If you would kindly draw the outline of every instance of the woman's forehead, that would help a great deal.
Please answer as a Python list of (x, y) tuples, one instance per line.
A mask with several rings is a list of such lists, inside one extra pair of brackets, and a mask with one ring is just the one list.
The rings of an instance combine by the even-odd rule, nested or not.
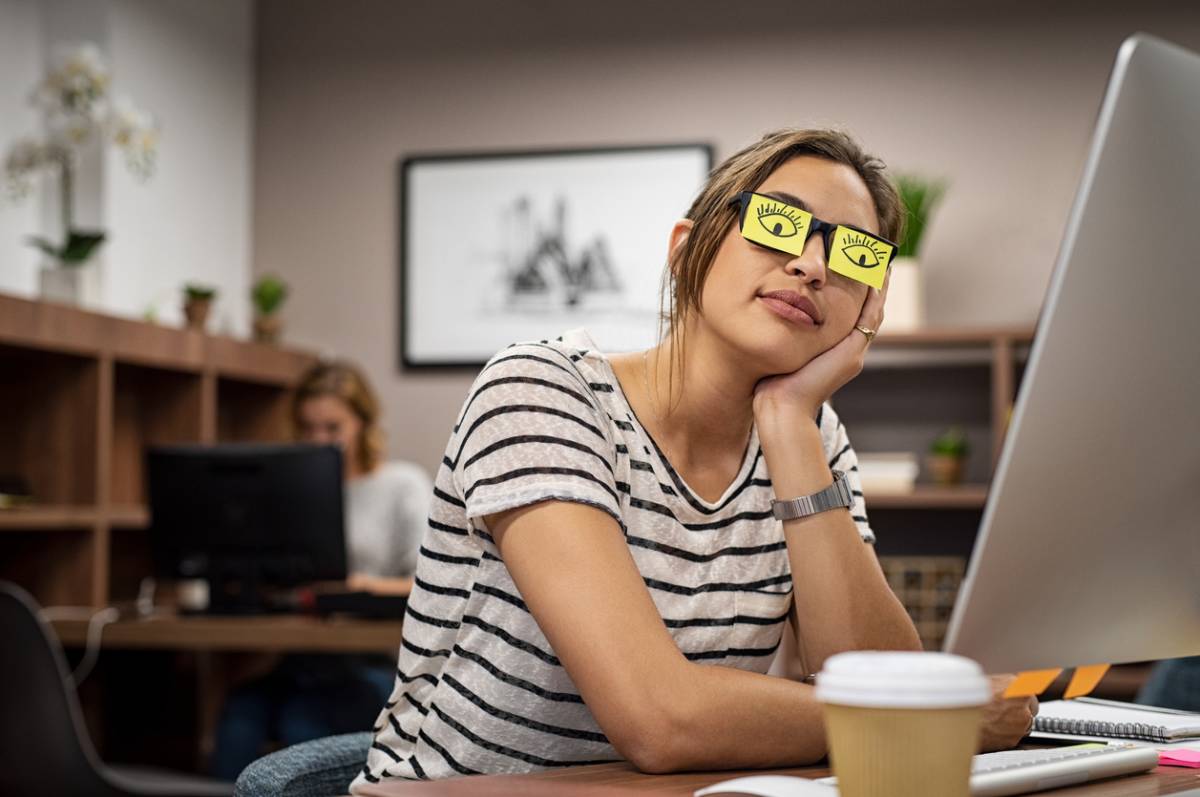
[(789, 204), (798, 204), (822, 220), (878, 231), (879, 224), (872, 197), (865, 184), (851, 166), (815, 156), (797, 156), (784, 163), (773, 172), (755, 189), (758, 193), (775, 195), (784, 201), (800, 200)]

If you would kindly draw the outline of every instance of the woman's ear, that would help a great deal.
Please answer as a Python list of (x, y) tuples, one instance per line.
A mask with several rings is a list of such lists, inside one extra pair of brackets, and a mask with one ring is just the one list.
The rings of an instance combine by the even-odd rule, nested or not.
[(688, 239), (695, 223), (690, 219), (681, 219), (673, 225), (670, 235), (668, 261), (673, 274), (677, 268), (678, 258), (682, 248)]

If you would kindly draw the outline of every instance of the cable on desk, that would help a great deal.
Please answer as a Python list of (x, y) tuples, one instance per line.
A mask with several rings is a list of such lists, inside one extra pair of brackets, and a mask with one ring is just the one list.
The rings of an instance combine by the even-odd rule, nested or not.
[(102, 635), (104, 627), (120, 619), (121, 614), (118, 608), (112, 606), (97, 610), (87, 607), (45, 607), (39, 613), (42, 620), (48, 624), (57, 619), (78, 619), (86, 617), (88, 624), (84, 655), (69, 677), (69, 682), (72, 687), (77, 689), (90, 674), (94, 668), (100, 652)]

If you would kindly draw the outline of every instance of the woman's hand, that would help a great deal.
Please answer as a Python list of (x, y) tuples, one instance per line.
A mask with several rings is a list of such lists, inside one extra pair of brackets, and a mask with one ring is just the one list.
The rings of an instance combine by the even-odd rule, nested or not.
[(1011, 749), (1032, 729), (1034, 718), (1038, 712), (1038, 701), (1036, 697), (1006, 699), (1002, 696), (1016, 675), (995, 675), (990, 677), (993, 693), (992, 701), (984, 708), (984, 716), (981, 724), (980, 751), (984, 752)]
[[(862, 369), (869, 341), (864, 333), (852, 328), (846, 337), (793, 373), (764, 378), (756, 385), (754, 397), (754, 412), (757, 420), (762, 421), (764, 413), (780, 410), (802, 412), (806, 418), (814, 418), (820, 406), (837, 390), (856, 376)], [(883, 312), (890, 276), (889, 268), (882, 290), (870, 288), (855, 325), (878, 331), (883, 319)]]

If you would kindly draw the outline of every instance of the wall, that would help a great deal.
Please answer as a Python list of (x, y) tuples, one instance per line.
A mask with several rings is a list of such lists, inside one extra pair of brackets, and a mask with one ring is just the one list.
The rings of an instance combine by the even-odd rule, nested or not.
[[(40, 121), (25, 101), (39, 79), (55, 43), (87, 40), (99, 44), (109, 58), (115, 91), (154, 113), (162, 128), (157, 174), (143, 185), (128, 174), (119, 150), (98, 148), (84, 156), (77, 200), (77, 223), (102, 227), (110, 234), (99, 258), (103, 276), (96, 309), (138, 317), (153, 309), (163, 323), (180, 323), (180, 285), (190, 281), (212, 284), (221, 292), (211, 329), (242, 334), (249, 329), (251, 170), (253, 107), (253, 3), (249, 0), (192, 1), (183, 0), (0, 0), (0, 119), (0, 147), (39, 129)], [(25, 235), (37, 233), (58, 237), (57, 195), (44, 189), (36, 199), (0, 210), (0, 291), (35, 296), (39, 256), (22, 243)]]
[[(751, 11), (729, 3), (691, 2), (581, 4), (448, 2), (429, 7), (362, 0), (331, 6), (318, 0), (261, 0), (259, 7), (258, 108), (255, 151), (254, 266), (283, 275), (295, 288), (287, 310), (290, 339), (353, 357), (365, 365), (384, 395), (393, 453), (435, 468), (472, 374), (405, 373), (397, 370), (396, 163), (407, 152), (710, 140), (721, 159), (766, 130), (787, 125), (842, 125), (896, 168), (950, 179), (951, 194), (931, 225), (923, 258), (930, 322), (950, 324), (1032, 323), (1038, 311), (1082, 164), (1087, 141), (1117, 46), (1125, 35), (1140, 28), (1200, 49), (1200, 13), (1166, 4), (1059, 3), (1051, 13), (1035, 2), (985, 3), (966, 16), (948, 1), (899, 6), (874, 0), (839, 5), (840, 17), (815, 18), (783, 0), (759, 0)], [(647, 268), (658, 268), (664, 252), (647, 252)]]
[[(0, 146), (6, 149), (9, 143), (33, 132), (38, 124), (35, 115), (27, 106), (28, 93), (39, 78), (42, 70), (41, 15), (32, 0), (0, 0), (0, 124)], [(32, 296), (37, 286), (37, 254), (23, 243), (24, 236), (38, 231), (40, 222), (40, 204), (32, 198), (19, 203), (11, 199), (5, 186), (0, 185), (0, 291)]]

